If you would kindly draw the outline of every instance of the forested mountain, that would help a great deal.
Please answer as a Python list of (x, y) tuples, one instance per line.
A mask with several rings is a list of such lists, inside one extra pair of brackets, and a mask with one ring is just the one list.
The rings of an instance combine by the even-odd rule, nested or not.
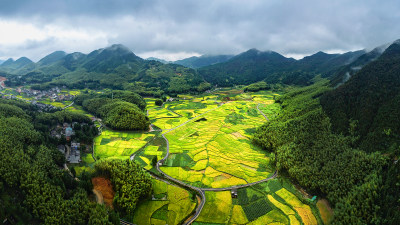
[(28, 65), (33, 63), (31, 60), (25, 57), (21, 57), (15, 61), (11, 58), (7, 60), (0, 65), (0, 71), (2, 71), (12, 73), (12, 72), (20, 69)]
[(347, 65), (343, 66), (334, 73), (331, 78), (332, 82), (331, 81), (332, 86), (337, 87), (345, 82), (354, 74), (360, 70), (363, 66), (376, 59), (388, 48), (390, 44), (386, 44), (375, 48), (373, 50), (366, 52), (359, 57), (351, 63)]
[(232, 58), (226, 62), (204, 67), (199, 70), (200, 74), (209, 82), (221, 86), (231, 86), (237, 84), (250, 84), (265, 79), (267, 74), (284, 71), (287, 65), (292, 65), (295, 61), (294, 59), (285, 57), (275, 52), (270, 51), (264, 52), (255, 49), (251, 49)]
[(56, 62), (66, 56), (66, 53), (63, 51), (56, 51), (46, 56), (40, 60), (39, 61), (37, 64), (39, 66), (48, 65)]
[[(282, 109), (278, 117), (267, 123), (258, 129), (254, 137), (254, 141), (270, 151), (276, 153), (277, 166), (281, 173), (286, 173), (302, 186), (312, 192), (326, 197), (334, 205), (335, 213), (334, 224), (399, 224), (400, 220), (399, 206), (400, 192), (398, 188), (400, 166), (397, 162), (400, 149), (400, 127), (399, 123), (400, 113), (400, 41), (396, 41), (383, 51), (379, 48), (362, 55), (348, 67), (357, 66), (363, 67), (354, 72), (347, 82), (335, 89), (331, 88), (334, 81), (316, 79), (317, 83), (307, 87), (297, 89), (275, 99)], [(324, 57), (328, 56), (319, 54)]]
[(323, 77), (329, 77), (333, 71), (335, 71), (338, 67), (342, 65), (346, 65), (352, 62), (365, 53), (366, 52), (363, 50), (352, 52), (348, 52), (341, 54), (330, 54), (322, 52), (318, 52), (310, 56), (307, 56), (300, 60), (298, 60), (295, 67), (300, 70), (313, 72), (316, 73), (320, 73), (326, 75)]
[(0, 66), (4, 61), (5, 60), (0, 60)]
[[(357, 141), (361, 148), (370, 151), (392, 151), (397, 150), (400, 143), (399, 139), (400, 127), (399, 120), (400, 114), (400, 40), (391, 45), (375, 60), (366, 65), (352, 76), (346, 83), (334, 90), (327, 93), (320, 99), (324, 109), (331, 119), (334, 130), (338, 133), (347, 134), (354, 131), (358, 138)], [(371, 55), (364, 55), (360, 60)]]
[(365, 52), (363, 51), (350, 52), (342, 54), (330, 54), (319, 52), (313, 55), (305, 57), (299, 61), (292, 58), (287, 58), (273, 51), (262, 52), (255, 49), (251, 49), (232, 58), (226, 62), (204, 67), (199, 69), (200, 73), (208, 82), (222, 86), (231, 86), (237, 84), (248, 84), (263, 80), (269, 83), (279, 83), (301, 85), (307, 85), (311, 83), (311, 79), (317, 74), (322, 74), (327, 78), (339, 67), (350, 63)]
[(153, 57), (150, 57), (145, 59), (151, 61), (152, 60), (160, 62), (164, 64), (170, 63), (172, 62), (161, 59)]
[(204, 80), (195, 70), (174, 64), (163, 64), (159, 62), (144, 60), (137, 56), (123, 45), (113, 45), (107, 48), (95, 50), (87, 55), (78, 52), (65, 55), (65, 52), (55, 52), (43, 58), (37, 63), (30, 63), (18, 68), (7, 66), (9, 64), (14, 66), (14, 62), (6, 63), (6, 66), (1, 66), (0, 69), (7, 68), (6, 72), (17, 75), (21, 75), (22, 77), (9, 75), (7, 85), (14, 86), (24, 84), (37, 84), (32, 87), (38, 89), (44, 89), (58, 85), (65, 85), (71, 88), (86, 88), (97, 89), (106, 88), (132, 90), (143, 95), (161, 96), (165, 92), (172, 93), (179, 93), (191, 91), (195, 91), (209, 85), (204, 85)]
[(198, 68), (207, 66), (228, 61), (230, 59), (234, 56), (232, 55), (203, 55), (199, 57), (195, 56), (188, 58), (180, 60), (175, 61), (172, 63), (182, 65), (187, 67), (196, 69)]
[[(275, 99), (282, 109), (278, 116), (259, 128), (254, 136), (254, 141), (276, 155), (276, 165), (281, 174), (286, 174), (314, 195), (325, 196), (334, 207), (334, 219), (333, 224), (399, 224), (400, 220), (399, 206), (400, 192), (398, 188), (400, 165), (393, 161), (396, 159), (394, 154), (384, 154), (380, 152), (374, 152), (379, 149), (369, 146), (368, 152), (360, 150), (357, 145), (358, 134), (354, 132), (354, 126), (349, 126), (350, 134), (336, 133), (331, 129), (335, 122), (331, 123), (331, 119), (320, 104), (320, 96), (330, 90), (328, 80), (322, 80), (311, 86), (297, 89)], [(339, 102), (332, 102), (332, 107), (337, 107)], [(350, 110), (357, 111), (357, 109), (347, 104)], [(342, 118), (345, 122), (347, 118)]]

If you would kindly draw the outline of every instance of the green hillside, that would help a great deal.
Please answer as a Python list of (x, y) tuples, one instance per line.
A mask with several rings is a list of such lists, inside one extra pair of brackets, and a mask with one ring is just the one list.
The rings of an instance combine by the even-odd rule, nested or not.
[(262, 52), (256, 49), (252, 49), (236, 56), (225, 62), (205, 67), (199, 69), (200, 74), (209, 82), (221, 86), (229, 86), (241, 84), (248, 84), (264, 80), (268, 83), (281, 83), (291, 85), (309, 85), (316, 74), (321, 74), (325, 77), (329, 77), (339, 68), (357, 59), (364, 51), (349, 52), (342, 54), (330, 54), (319, 52), (313, 55), (305, 57), (299, 61), (292, 58), (287, 58), (275, 52), (271, 51)]
[(144, 60), (132, 53), (129, 49), (122, 45), (113, 45), (107, 48), (96, 50), (86, 55), (82, 53), (74, 53), (66, 55), (64, 52), (55, 52), (43, 58), (37, 63), (31, 63), (21, 67), (15, 67), (16, 62), (6, 62), (0, 67), (0, 71), (4, 71), (14, 75), (8, 75), (7, 86), (16, 86), (24, 84), (33, 84), (35, 89), (46, 89), (55, 86), (66, 86), (72, 88), (81, 88), (100, 89), (105, 88), (131, 90), (143, 95), (160, 96), (165, 93), (181, 93), (198, 90), (200, 84), (200, 88), (204, 87), (204, 80), (197, 72), (189, 68), (174, 64), (164, 64), (159, 62)]
[(400, 113), (400, 43), (396, 42), (389, 47), (380, 57), (368, 64), (350, 78), (349, 81), (336, 89), (325, 94), (321, 99), (321, 103), (325, 111), (331, 119), (334, 131), (345, 134), (354, 133), (357, 138), (356, 143), (362, 148), (368, 151), (397, 151), (400, 143), (399, 139), (400, 125), (399, 123)]

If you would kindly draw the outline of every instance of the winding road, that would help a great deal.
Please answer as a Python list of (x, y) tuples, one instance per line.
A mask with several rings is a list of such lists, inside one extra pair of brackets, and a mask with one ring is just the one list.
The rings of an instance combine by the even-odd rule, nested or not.
[[(178, 126), (168, 130), (163, 130), (167, 132), (162, 133), (162, 136), (166, 142), (167, 147), (166, 148), (166, 153), (165, 157), (158, 161), (156, 165), (156, 168), (165, 179), (164, 182), (172, 181), (173, 182), (196, 192), (200, 195), (202, 201), (198, 206), (193, 217), (187, 220), (184, 224), (190, 224), (196, 220), (200, 214), (206, 202), (205, 191), (215, 191), (213, 192), (222, 191), (229, 191), (235, 189), (243, 188), (248, 187), (276, 178), (278, 174), (278, 171), (275, 171), (273, 175), (265, 179), (255, 182), (242, 185), (233, 186), (225, 188), (199, 188), (185, 183), (179, 180), (174, 178), (163, 172), (160, 168), (169, 157), (169, 140), (164, 136), (169, 132), (176, 129), (201, 116), (205, 114), (222, 106), (224, 104), (221, 104), (217, 107), (209, 110), (179, 125)], [(260, 102), (259, 104), (258, 102), (257, 109), (263, 116), (267, 120), (268, 120), (267, 116), (259, 109)], [(147, 113), (148, 115), (148, 110)]]

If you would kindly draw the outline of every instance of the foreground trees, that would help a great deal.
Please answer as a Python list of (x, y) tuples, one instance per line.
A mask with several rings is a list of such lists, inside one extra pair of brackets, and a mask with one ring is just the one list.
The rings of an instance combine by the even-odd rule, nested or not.
[[(276, 153), (277, 167), (280, 171), (286, 172), (301, 185), (307, 188), (313, 193), (327, 197), (329, 201), (335, 205), (335, 224), (394, 224), (388, 220), (398, 217), (399, 213), (391, 210), (395, 217), (389, 218), (383, 215), (391, 208), (397, 208), (399, 203), (395, 201), (389, 201), (383, 202), (378, 200), (390, 196), (399, 200), (400, 195), (398, 191), (389, 194), (386, 190), (393, 189), (397, 190), (395, 182), (382, 184), (383, 177), (392, 176), (394, 180), (400, 181), (395, 172), (386, 168), (394, 166), (390, 158), (379, 153), (367, 153), (353, 147), (355, 137), (332, 133), (330, 119), (324, 112), (319, 102), (319, 96), (327, 90), (325, 81), (321, 81), (315, 85), (293, 91), (275, 100), (281, 104), (282, 111), (277, 118), (267, 123), (258, 129), (254, 137), (254, 141), (270, 151)], [(398, 224), (399, 220), (394, 223)]]
[(77, 103), (80, 104), (87, 110), (93, 114), (102, 118), (105, 124), (113, 129), (120, 130), (148, 130), (150, 123), (148, 117), (145, 115), (144, 110), (146, 108), (146, 104), (142, 97), (134, 93), (120, 91), (115, 93), (115, 100), (114, 97), (114, 93), (111, 94), (112, 98), (109, 98), (109, 94), (100, 94), (82, 95), (77, 98)]
[(95, 165), (96, 171), (101, 175), (111, 179), (116, 194), (114, 198), (114, 205), (123, 215), (127, 214), (132, 215), (137, 204), (139, 200), (149, 197), (152, 192), (152, 183), (149, 175), (136, 163), (129, 160), (124, 161), (118, 160), (113, 160), (111, 161), (104, 161), (100, 162)]
[[(62, 165), (57, 164), (60, 154), (56, 149), (42, 140), (45, 140), (44, 135), (36, 130), (33, 125), (35, 118), (31, 123), (31, 117), (21, 109), (16, 106), (14, 107), (4, 107), (0, 117), (0, 220), (2, 221), (6, 219), (25, 224), (110, 224), (107, 209), (101, 206), (89, 202), (87, 192), (79, 187), (80, 185), (66, 172), (59, 168)], [(38, 117), (38, 112), (28, 111), (28, 113), (34, 115), (34, 118)], [(90, 222), (96, 220), (96, 222)]]

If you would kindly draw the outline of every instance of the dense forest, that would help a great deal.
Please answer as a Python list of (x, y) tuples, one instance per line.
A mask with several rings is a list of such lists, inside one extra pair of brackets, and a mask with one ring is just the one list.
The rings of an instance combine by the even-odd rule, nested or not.
[(321, 97), (330, 90), (328, 80), (319, 80), (314, 85), (292, 91), (276, 99), (276, 104), (280, 104), (282, 111), (278, 116), (258, 129), (253, 141), (276, 155), (276, 164), (281, 173), (287, 173), (294, 181), (307, 188), (311, 193), (321, 196), (325, 196), (335, 207), (335, 216), (333, 224), (400, 224), (400, 214), (397, 209), (400, 196), (397, 184), (400, 180), (398, 173), (400, 166), (394, 160), (394, 154), (385, 155), (374, 150), (364, 151), (359, 148), (358, 143), (357, 123), (351, 122), (347, 134), (333, 132), (334, 127), (329, 116), (325, 113), (320, 102)]
[(262, 146), (267, 150), (275, 153), (277, 167), (280, 171), (285, 172), (295, 181), (306, 188), (312, 193), (324, 196), (335, 206), (335, 215), (333, 224), (400, 224), (399, 206), (400, 194), (398, 187), (400, 166), (397, 162), (397, 157), (400, 150), (398, 117), (399, 105), (400, 44), (396, 41), (384, 51), (381, 55), (377, 56), (377, 51), (361, 56), (355, 63), (369, 62), (371, 58), (377, 58), (355, 72), (347, 82), (336, 89), (331, 89), (335, 85), (336, 80), (329, 81), (318, 78), (316, 84), (306, 87), (297, 89), (275, 99), (282, 109), (278, 116), (258, 129), (254, 137), (254, 142)]
[(337, 133), (348, 134), (353, 125), (356, 138), (356, 145), (365, 151), (381, 151), (391, 153), (399, 150), (400, 142), (399, 136), (400, 130), (399, 120), (400, 116), (400, 47), (400, 43), (394, 43), (377, 59), (363, 67), (360, 71), (356, 73), (344, 84), (336, 89), (325, 94), (321, 99), (321, 103), (325, 112), (328, 114), (332, 122), (332, 128)]
[(95, 115), (101, 117), (106, 125), (113, 129), (120, 130), (148, 130), (150, 124), (149, 119), (144, 112), (146, 108), (146, 103), (142, 97), (135, 93), (127, 91), (113, 91), (107, 92), (101, 94), (97, 93), (83, 94), (77, 97), (75, 101), (78, 105), (82, 105), (86, 110)]
[[(87, 192), (92, 190), (85, 183), (84, 178), (79, 183), (65, 171), (60, 169), (65, 160), (61, 153), (57, 151), (55, 147), (44, 141), (45, 134), (35, 130), (33, 123), (35, 123), (37, 112), (28, 110), (31, 107), (18, 101), (14, 106), (10, 101), (6, 104), (0, 103), (0, 194), (0, 214), (2, 219), (7, 219), (25, 224), (111, 224), (107, 209), (102, 206), (97, 205), (89, 201)], [(22, 109), (17, 105), (23, 105), (24, 109)]]
[[(62, 169), (65, 162), (65, 158), (48, 139), (48, 130), (43, 131), (34, 128), (38, 125), (48, 121), (55, 121), (59, 122), (80, 120), (85, 121), (91, 120), (84, 115), (60, 111), (52, 114), (38, 112), (32, 105), (18, 101), (0, 99), (0, 218), (22, 224), (119, 224), (119, 216), (115, 211), (89, 201), (92, 189), (91, 180), (92, 175), (83, 172), (79, 177), (79, 182), (66, 171)], [(148, 175), (133, 162), (114, 161), (99, 163), (95, 174), (107, 176), (113, 181), (118, 194), (115, 203), (121, 216), (126, 212), (131, 212), (135, 207), (136, 202), (152, 192), (151, 184)]]

